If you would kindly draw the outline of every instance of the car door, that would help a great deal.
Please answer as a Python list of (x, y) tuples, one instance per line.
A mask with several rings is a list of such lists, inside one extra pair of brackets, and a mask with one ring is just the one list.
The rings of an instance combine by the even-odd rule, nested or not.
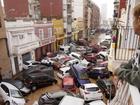
[(4, 101), (8, 100), (10, 95), (9, 90), (10, 89), (6, 88), (8, 87), (3, 84), (0, 84), (0, 93), (3, 98)]
[(45, 76), (43, 76), (39, 79), (41, 79), (41, 85), (50, 85), (52, 82), (47, 75)]

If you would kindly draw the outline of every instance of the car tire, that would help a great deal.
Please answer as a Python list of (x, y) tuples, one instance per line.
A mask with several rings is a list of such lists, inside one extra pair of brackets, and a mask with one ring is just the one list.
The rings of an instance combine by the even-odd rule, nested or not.
[(4, 105), (10, 105), (10, 102), (8, 101), (6, 101)]
[(32, 91), (35, 91), (37, 88), (34, 84), (31, 88)]

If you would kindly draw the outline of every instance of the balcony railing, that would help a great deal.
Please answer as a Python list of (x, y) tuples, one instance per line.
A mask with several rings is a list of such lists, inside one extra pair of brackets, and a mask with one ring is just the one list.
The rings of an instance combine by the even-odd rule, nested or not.
[(131, 58), (135, 53), (135, 50), (138, 48), (139, 36), (134, 34), (133, 28), (131, 27), (125, 27), (121, 26), (120, 28), (119, 26), (119, 29), (117, 37), (117, 42), (115, 50), (115, 58), (118, 60), (127, 60)]
[(140, 100), (139, 102), (140, 98), (140, 94), (138, 88), (135, 87), (126, 82), (125, 82), (119, 86), (117, 90), (116, 95), (109, 103), (108, 105), (140, 105)]

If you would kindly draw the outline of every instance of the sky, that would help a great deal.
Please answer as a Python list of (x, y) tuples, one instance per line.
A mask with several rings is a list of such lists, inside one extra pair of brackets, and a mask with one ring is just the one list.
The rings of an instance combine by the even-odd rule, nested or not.
[(114, 0), (91, 0), (101, 8), (102, 6), (102, 4), (106, 4), (107, 6), (107, 18), (112, 18), (113, 12), (114, 8), (113, 10), (114, 6), (113, 4)]

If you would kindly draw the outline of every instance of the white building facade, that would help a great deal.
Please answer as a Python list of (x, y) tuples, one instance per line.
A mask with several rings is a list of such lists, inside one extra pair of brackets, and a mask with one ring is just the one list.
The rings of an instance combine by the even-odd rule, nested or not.
[(66, 42), (65, 43), (69, 42), (71, 40), (72, 34), (72, 0), (63, 0), (63, 15), (64, 23), (64, 27), (66, 35)]
[(23, 62), (27, 61), (28, 60), (34, 60), (35, 58), (35, 54), (34, 50), (39, 47), (39, 41), (36, 35), (35, 34), (34, 28), (33, 25), (34, 23), (31, 21), (15, 20), (17, 21), (8, 21), (10, 22), (6, 21), (5, 23), (6, 29), (6, 33), (8, 41), (8, 44), (9, 50), (12, 67), (12, 71), (13, 75), (14, 75), (19, 72), (22, 71)]

